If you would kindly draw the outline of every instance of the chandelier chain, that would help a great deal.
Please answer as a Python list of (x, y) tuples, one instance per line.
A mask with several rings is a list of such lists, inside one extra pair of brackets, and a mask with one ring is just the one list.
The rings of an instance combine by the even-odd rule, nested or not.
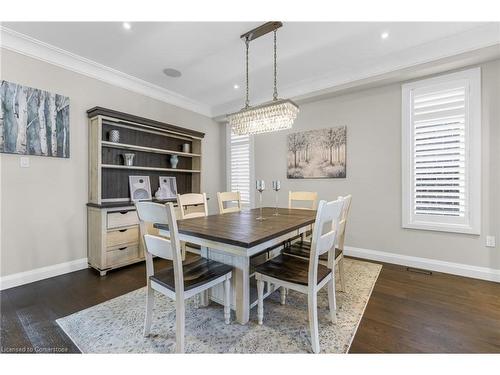
[[(246, 94), (245, 107), (239, 111), (228, 115), (228, 121), (233, 133), (239, 135), (259, 134), (277, 131), (291, 128), (297, 116), (299, 109), (297, 105), (292, 101), (288, 99), (279, 99), (277, 87), (277, 34), (276, 29), (282, 26), (280, 22), (264, 23), (264, 25), (243, 35), (246, 47), (245, 76), (246, 74)], [(250, 106), (249, 91), (249, 45), (252, 40), (271, 32), (273, 30), (273, 61), (274, 85), (273, 98), (271, 101), (255, 106)]]
[(277, 33), (275, 29), (274, 32), (274, 85), (273, 100), (278, 100), (277, 81)]
[(247, 108), (250, 106), (249, 95), (249, 44), (250, 42), (248, 37), (247, 37), (245, 42), (246, 46), (246, 93), (245, 108)]

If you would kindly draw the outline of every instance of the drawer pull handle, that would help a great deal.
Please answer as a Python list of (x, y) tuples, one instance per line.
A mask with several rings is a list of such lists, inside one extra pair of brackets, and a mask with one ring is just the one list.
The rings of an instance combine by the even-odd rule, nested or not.
[(119, 232), (125, 232), (128, 230), (126, 229), (123, 229), (119, 230)]
[(120, 211), (119, 213), (123, 215), (127, 214), (128, 211)]
[(121, 247), (123, 248), (121, 248), (117, 249), (121, 251), (127, 249), (127, 247)]

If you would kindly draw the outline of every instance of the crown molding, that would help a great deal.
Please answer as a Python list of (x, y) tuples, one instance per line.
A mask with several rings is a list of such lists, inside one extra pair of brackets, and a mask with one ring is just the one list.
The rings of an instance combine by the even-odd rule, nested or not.
[[(472, 53), (500, 45), (500, 24), (493, 22), (485, 25), (437, 40), (433, 40), (407, 50), (400, 55), (387, 55), (387, 63), (366, 68), (359, 71), (341, 76), (333, 74), (298, 81), (281, 89), (282, 96), (287, 97), (299, 102), (320, 99), (356, 87), (362, 87), (367, 84), (375, 85), (407, 79), (420, 67), (430, 64), (439, 64), (446, 60), (457, 60), (456, 63), (466, 63), (465, 60), (460, 62), (461, 55)], [(137, 93), (213, 118), (217, 121), (224, 121), (226, 114), (241, 109), (241, 100), (234, 100), (212, 106), (194, 100), (169, 90), (46, 43), (0, 25), (0, 47), (22, 54)], [(476, 56), (475, 61), (468, 57), (468, 63), (478, 63), (485, 60), (486, 56)], [(264, 102), (265, 98), (255, 98), (254, 102)], [(492, 49), (488, 53), (490, 57)]]
[(20, 33), (0, 25), (0, 47), (30, 57), (34, 58), (89, 77), (159, 100), (169, 104), (207, 116), (212, 118), (212, 112), (210, 106), (198, 102), (174, 92), (96, 62)]

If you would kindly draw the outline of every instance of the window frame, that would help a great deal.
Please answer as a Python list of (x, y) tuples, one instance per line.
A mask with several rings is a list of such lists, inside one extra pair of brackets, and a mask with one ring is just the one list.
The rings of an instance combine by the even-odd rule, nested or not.
[[(481, 235), (481, 187), (482, 183), (481, 162), (481, 72), (480, 67), (474, 68), (426, 79), (410, 82), (402, 85), (402, 224), (403, 228)], [(414, 214), (413, 181), (414, 151), (412, 113), (412, 97), (414, 90), (444, 87), (460, 81), (466, 83), (465, 128), (465, 147), (466, 159), (465, 170), (466, 175), (465, 184), (468, 206), (467, 216), (463, 223), (453, 222), (453, 219), (442, 216), (437, 216), (432, 219)]]
[[(249, 160), (250, 166), (249, 197), (250, 201), (249, 208), (254, 208), (255, 202), (255, 189), (252, 189), (252, 181), (255, 181), (254, 155), (254, 136), (249, 134)], [(226, 130), (226, 191), (231, 191), (231, 126), (227, 123), (225, 128)]]

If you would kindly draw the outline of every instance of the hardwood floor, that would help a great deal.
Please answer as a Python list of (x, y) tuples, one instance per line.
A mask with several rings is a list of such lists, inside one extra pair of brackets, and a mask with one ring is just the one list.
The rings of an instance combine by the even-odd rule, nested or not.
[[(438, 273), (431, 275), (408, 272), (405, 267), (388, 264), (384, 265), (350, 350), (351, 353), (389, 352), (394, 353), (418, 353), (422, 352), (439, 353), (474, 353), (479, 352), (500, 353), (500, 284)], [(0, 292), (1, 314), (1, 330), (0, 343), (2, 352), (47, 352), (56, 353), (79, 352), (77, 348), (58, 326), (55, 320), (139, 288), (145, 285), (145, 266), (141, 263), (112, 272), (102, 278), (93, 270), (87, 269), (22, 286)], [(165, 261), (156, 261), (158, 266), (163, 266)]]
[(439, 273), (429, 275), (407, 271), (405, 267), (383, 263), (383, 267), (350, 350), (350, 353), (500, 353), (500, 284), (474, 279)]

